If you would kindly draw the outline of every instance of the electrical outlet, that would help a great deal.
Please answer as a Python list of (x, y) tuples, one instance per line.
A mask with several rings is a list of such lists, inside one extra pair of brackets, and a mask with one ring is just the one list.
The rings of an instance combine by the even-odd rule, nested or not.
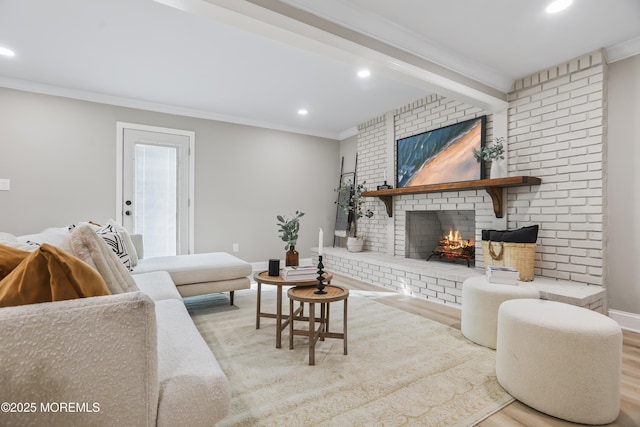
[(233, 252), (238, 252), (239, 250), (239, 244), (237, 243), (233, 243)]
[(10, 179), (0, 179), (0, 191), (10, 191)]

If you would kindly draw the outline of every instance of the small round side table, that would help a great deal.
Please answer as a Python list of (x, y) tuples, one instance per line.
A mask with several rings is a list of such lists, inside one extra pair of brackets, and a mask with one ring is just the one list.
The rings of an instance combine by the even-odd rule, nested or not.
[[(289, 331), (289, 348), (293, 350), (293, 339), (294, 335), (306, 336), (309, 337), (309, 365), (315, 365), (315, 346), (318, 339), (333, 338), (343, 339), (344, 349), (344, 355), (347, 355), (347, 318), (349, 290), (340, 286), (332, 285), (326, 285), (324, 289), (325, 294), (316, 294), (317, 287), (298, 287), (290, 288), (287, 294), (290, 300)], [(344, 308), (343, 319), (343, 333), (329, 332), (329, 310), (330, 302), (343, 301)], [(296, 330), (294, 327), (294, 321), (308, 321), (308, 330)], [(320, 318), (316, 319), (315, 314), (315, 304), (320, 303)], [(304, 303), (309, 304), (309, 316), (304, 318)], [(294, 302), (299, 301), (300, 305), (294, 312)], [(317, 329), (315, 324), (317, 319), (319, 322)]]
[[(286, 280), (279, 276), (269, 276), (267, 271), (262, 271), (254, 274), (254, 279), (257, 284), (257, 296), (256, 319), (256, 329), (260, 329), (260, 318), (272, 318), (276, 319), (276, 348), (281, 348), (281, 336), (282, 332), (286, 327), (289, 321), (288, 317), (282, 314), (282, 286), (312, 286), (315, 288), (318, 282), (316, 279), (308, 280), (298, 280), (292, 279)], [(263, 284), (277, 286), (276, 314), (261, 312), (261, 288)], [(332, 279), (332, 273), (324, 272), (323, 276), (326, 283), (330, 284)]]

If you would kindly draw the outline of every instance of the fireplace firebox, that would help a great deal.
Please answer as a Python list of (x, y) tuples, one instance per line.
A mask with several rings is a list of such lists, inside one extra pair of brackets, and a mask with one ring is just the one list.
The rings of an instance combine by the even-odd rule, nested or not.
[(442, 210), (438, 211), (406, 211), (406, 238), (405, 257), (415, 259), (422, 259), (427, 261), (464, 262), (469, 267), (475, 264), (475, 211), (469, 210)]

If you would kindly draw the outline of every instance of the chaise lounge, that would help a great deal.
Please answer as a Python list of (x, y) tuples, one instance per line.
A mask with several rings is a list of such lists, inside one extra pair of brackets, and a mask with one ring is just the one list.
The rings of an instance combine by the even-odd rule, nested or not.
[(142, 235), (132, 233), (131, 237), (139, 259), (131, 273), (135, 275), (158, 271), (165, 271), (169, 273), (174, 284), (181, 296), (186, 297), (214, 293), (230, 292), (230, 305), (234, 304), (234, 290), (248, 289), (250, 285), (249, 275), (253, 272), (250, 264), (230, 254), (223, 252), (144, 258)]

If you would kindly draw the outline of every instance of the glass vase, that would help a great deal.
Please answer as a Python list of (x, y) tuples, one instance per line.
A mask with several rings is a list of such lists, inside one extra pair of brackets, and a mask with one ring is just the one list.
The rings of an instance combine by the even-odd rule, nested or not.
[(295, 250), (295, 246), (291, 245), (290, 244), (289, 249), (286, 253), (285, 262), (285, 266), (298, 266), (299, 264), (299, 253)]

